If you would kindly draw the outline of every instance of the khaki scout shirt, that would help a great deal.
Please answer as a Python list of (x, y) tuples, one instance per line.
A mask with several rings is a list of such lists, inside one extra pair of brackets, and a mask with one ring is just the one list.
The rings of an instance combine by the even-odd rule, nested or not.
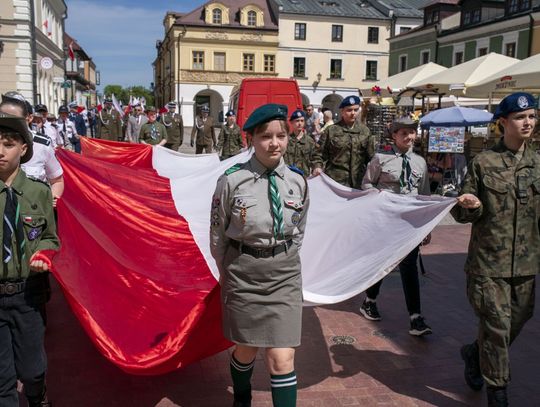
[(259, 162), (254, 154), (248, 162), (240, 165), (240, 169), (227, 175), (228, 171), (219, 178), (213, 197), (211, 214), (210, 245), (212, 254), (220, 271), (226, 250), (231, 239), (238, 241), (249, 246), (264, 247), (271, 247), (282, 243), (291, 238), (300, 249), (304, 233), (309, 200), (306, 181), (301, 175), (289, 169), (282, 159), (275, 171), (277, 172), (276, 181), (283, 205), (284, 223), (284, 239), (276, 240), (273, 233), (273, 218), (270, 204), (269, 189), (267, 173), (268, 169)]
[(194, 125), (192, 129), (191, 138), (191, 142), (195, 141), (196, 145), (207, 145), (216, 146), (217, 143), (214, 131), (214, 121), (212, 117), (208, 116), (206, 120), (204, 120), (199, 116), (197, 116)]
[(539, 231), (540, 209), (540, 157), (530, 146), (526, 146), (520, 160), (505, 145), (503, 139), (491, 149), (476, 155), (470, 164), (461, 193), (470, 193), (478, 197), (482, 205), (476, 209), (466, 209), (456, 205), (452, 210), (452, 214), (457, 221), (463, 223), (472, 222), (472, 230), (465, 270), (467, 273), (490, 277), (509, 277), (533, 275), (539, 273), (540, 257), (540, 236)]
[(101, 139), (113, 141), (117, 141), (122, 135), (122, 119), (117, 111), (113, 109), (109, 110), (105, 109), (99, 113), (100, 120), (98, 121), (99, 127), (99, 134)]
[(229, 157), (238, 154), (243, 146), (243, 141), (240, 127), (235, 123), (232, 128), (226, 124), (222, 126), (218, 139), (217, 149), (221, 151), (221, 156)]
[(340, 184), (353, 188), (360, 189), (365, 170), (368, 163), (375, 153), (375, 139), (370, 133), (369, 129), (363, 124), (356, 123), (351, 127), (346, 126), (342, 120), (336, 124), (330, 126), (323, 132), (319, 141), (320, 148), (314, 155), (313, 163), (314, 168), (323, 168), (325, 173)]
[(167, 131), (167, 143), (173, 145), (177, 144), (181, 145), (183, 141), (184, 131), (183, 120), (181, 115), (177, 113), (171, 114), (172, 113), (167, 113), (161, 116), (161, 120), (162, 124), (166, 127)]
[(285, 162), (289, 165), (295, 166), (303, 172), (305, 177), (310, 177), (311, 172), (313, 157), (317, 149), (317, 146), (313, 138), (307, 135), (305, 131), (302, 131), (302, 137), (299, 139), (294, 133), (290, 134), (287, 149), (284, 158)]
[[(24, 172), (20, 168), (12, 184), (12, 188), (16, 195), (20, 208), (20, 217), (23, 223), (25, 243), (25, 259), (18, 258), (15, 232), (12, 239), (13, 257), (6, 267), (2, 266), (0, 280), (26, 278), (37, 273), (29, 270), (30, 259), (35, 252), (48, 249), (55, 250), (59, 249), (60, 244), (57, 236), (52, 204), (53, 200), (50, 188), (44, 183), (27, 178)], [(6, 200), (7, 188), (4, 182), (0, 181), (0, 213), (4, 213)], [(0, 242), (4, 231), (0, 227)]]
[(423, 158), (411, 150), (405, 153), (409, 160), (409, 164), (411, 169), (411, 176), (409, 180), (409, 185), (401, 186), (400, 181), (403, 168), (403, 159), (402, 154), (394, 145), (391, 151), (382, 153), (377, 153), (369, 163), (366, 170), (362, 183), (362, 189), (376, 188), (380, 190), (384, 190), (400, 194), (417, 195), (430, 195), (430, 188), (428, 176), (427, 165)]
[(146, 144), (155, 145), (159, 144), (161, 141), (167, 137), (167, 131), (164, 125), (156, 121), (152, 123), (146, 123), (142, 126), (140, 130), (139, 137), (140, 141), (144, 141)]

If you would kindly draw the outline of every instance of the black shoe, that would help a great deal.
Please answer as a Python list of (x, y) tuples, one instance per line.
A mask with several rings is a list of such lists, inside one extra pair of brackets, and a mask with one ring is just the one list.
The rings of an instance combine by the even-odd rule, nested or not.
[(379, 321), (382, 319), (381, 316), (378, 311), (376, 302), (363, 300), (364, 301), (359, 310), (362, 315), (367, 319), (371, 321)]
[(422, 336), (427, 335), (432, 333), (432, 329), (426, 324), (424, 319), (422, 316), (418, 316), (410, 321), (410, 327), (409, 334), (413, 335), (414, 336)]
[(460, 349), (461, 356), (465, 364), (464, 376), (466, 382), (470, 388), (476, 391), (481, 390), (484, 384), (484, 380), (481, 373), (479, 359), (479, 353), (478, 346), (476, 342), (465, 345)]
[(488, 386), (487, 389), (488, 407), (508, 407), (508, 401), (506, 387), (496, 387)]
[(235, 400), (233, 403), (233, 407), (251, 407), (251, 401), (243, 401)]

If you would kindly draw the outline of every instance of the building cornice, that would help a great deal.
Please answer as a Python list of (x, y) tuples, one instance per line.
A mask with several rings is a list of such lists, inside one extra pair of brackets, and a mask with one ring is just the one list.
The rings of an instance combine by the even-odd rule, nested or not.
[(396, 36), (388, 39), (389, 43), (397, 42), (402, 40), (406, 40), (420, 36), (432, 33), (436, 33), (437, 32), (435, 24), (430, 26), (427, 26), (420, 29)]
[(490, 23), (483, 25), (464, 29), (458, 32), (439, 36), (438, 40), (441, 45), (457, 41), (469, 39), (473, 37), (482, 36), (495, 33), (500, 33), (503, 31), (511, 31), (525, 29), (529, 29), (530, 20), (529, 15), (518, 17)]
[(380, 52), (357, 50), (333, 50), (327, 49), (309, 48), (287, 47), (282, 46), (277, 49), (280, 51), (285, 51), (301, 53), (301, 52), (310, 53), (315, 53), (338, 54), (356, 55), (375, 56), (379, 56), (383, 57), (389, 55), (389, 52)]

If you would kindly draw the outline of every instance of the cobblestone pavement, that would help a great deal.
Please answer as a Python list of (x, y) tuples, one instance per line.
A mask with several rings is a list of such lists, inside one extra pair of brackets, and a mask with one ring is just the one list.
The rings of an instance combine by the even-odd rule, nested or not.
[[(468, 225), (438, 226), (433, 233), (432, 245), (422, 249), (427, 274), (421, 279), (423, 311), (435, 334), (424, 338), (411, 337), (408, 333), (408, 321), (399, 274), (394, 272), (385, 279), (379, 299), (379, 308), (383, 316), (382, 322), (369, 322), (357, 314), (363, 295), (337, 305), (306, 308), (304, 313), (302, 346), (297, 350), (296, 369), (299, 380), (298, 407), (369, 406), (485, 406), (486, 402), (484, 392), (475, 393), (466, 386), (463, 379), (463, 365), (459, 355), (460, 345), (475, 336), (475, 319), (465, 296), (463, 265), (469, 233)], [(177, 371), (157, 377), (129, 376), (103, 358), (93, 346), (71, 312), (58, 287), (54, 284), (53, 298), (48, 307), (49, 323), (45, 340), (49, 362), (48, 385), (50, 397), (56, 407), (118, 407), (176, 406), (189, 407), (229, 407), (232, 399), (228, 368), (228, 352), (223, 352)], [(540, 351), (537, 345), (540, 329), (538, 318), (532, 318), (512, 348), (512, 382), (509, 393), (512, 406), (540, 406), (540, 396), (536, 386), (540, 381)], [(258, 357), (253, 377), (254, 407), (271, 406), (269, 379), (262, 358)]]

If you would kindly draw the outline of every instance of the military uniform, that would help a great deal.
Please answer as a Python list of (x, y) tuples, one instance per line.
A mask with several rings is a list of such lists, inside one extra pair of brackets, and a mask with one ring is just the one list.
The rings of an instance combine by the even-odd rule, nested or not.
[(161, 122), (165, 125), (167, 132), (167, 143), (163, 146), (177, 152), (183, 141), (184, 131), (183, 120), (181, 114), (169, 112), (161, 116)]
[(218, 139), (217, 150), (220, 151), (220, 159), (223, 160), (231, 157), (239, 153), (243, 146), (243, 141), (240, 127), (236, 123), (231, 127), (225, 123), (222, 127)]
[(209, 116), (204, 120), (201, 116), (197, 116), (194, 125), (192, 129), (191, 138), (191, 144), (195, 143), (196, 149), (196, 154), (201, 154), (204, 152), (208, 154), (212, 153), (213, 147), (217, 145), (217, 143), (214, 131), (214, 122), (213, 118)]
[(342, 120), (338, 123), (328, 127), (322, 134), (319, 141), (320, 149), (314, 153), (313, 164), (313, 168), (323, 168), (325, 173), (340, 184), (353, 188), (360, 189), (367, 164), (373, 156), (375, 152), (375, 140), (368, 129), (365, 125), (356, 123), (351, 127), (347, 126)]
[(123, 121), (121, 115), (114, 109), (103, 109), (98, 115), (100, 120), (98, 121), (99, 131), (98, 129), (99, 138), (104, 140), (117, 141), (121, 140), (123, 137), (122, 131)]
[(140, 130), (139, 137), (140, 141), (144, 141), (146, 144), (155, 145), (159, 144), (163, 139), (166, 139), (167, 135), (167, 130), (163, 124), (156, 121), (152, 123), (148, 122), (142, 125)]
[(302, 130), (300, 138), (292, 132), (290, 135), (287, 150), (284, 156), (284, 159), (287, 164), (294, 166), (302, 171), (305, 177), (310, 176), (313, 163), (313, 158), (317, 150), (317, 145), (313, 138), (308, 136), (304, 130)]

